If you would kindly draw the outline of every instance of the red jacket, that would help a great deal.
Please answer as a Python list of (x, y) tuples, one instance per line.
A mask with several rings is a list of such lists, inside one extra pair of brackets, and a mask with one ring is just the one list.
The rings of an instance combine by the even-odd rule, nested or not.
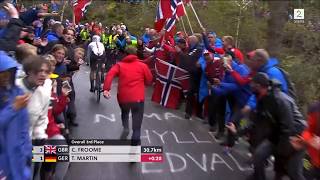
[[(308, 116), (308, 127), (302, 134), (302, 136), (305, 141), (309, 141), (310, 140), (315, 136), (320, 136), (320, 102), (318, 102), (318, 103), (312, 106), (309, 111)], [(308, 148), (308, 152), (311, 158), (312, 164), (318, 168), (320, 168), (320, 150), (316, 150), (316, 149), (310, 146)]]
[(120, 103), (140, 102), (144, 101), (145, 91), (145, 84), (152, 84), (152, 75), (147, 65), (140, 61), (136, 55), (129, 55), (124, 57), (121, 61), (112, 67), (106, 76), (103, 89), (108, 91), (111, 89), (111, 85), (112, 81), (115, 76), (119, 76), (118, 85), (118, 94), (117, 96), (119, 104)]
[(248, 76), (244, 77), (241, 76), (238, 72), (234, 71), (233, 71), (230, 73), (231, 75), (236, 81), (239, 85), (243, 86), (249, 84), (254, 76), (255, 76), (256, 72), (253, 72), (253, 71), (248, 74)]
[(235, 57), (238, 59), (241, 64), (245, 63), (244, 62), (244, 57), (242, 53), (239, 49), (235, 48), (232, 48), (231, 51), (234, 52)]
[[(165, 51), (171, 54), (172, 55), (171, 58), (172, 58), (170, 63), (174, 63), (177, 66), (179, 66), (180, 61), (179, 57), (180, 59), (180, 57), (179, 53), (177, 53), (175, 48), (173, 47), (175, 46), (171, 46), (167, 44), (164, 44), (163, 47), (164, 51)], [(186, 50), (183, 52), (187, 53)], [(167, 61), (166, 59), (165, 61)]]
[(51, 102), (50, 106), (48, 110), (48, 114), (49, 124), (48, 122), (46, 133), (48, 134), (48, 138), (61, 133), (59, 126), (57, 125), (54, 117), (62, 113), (64, 110), (67, 104), (67, 98), (66, 96), (62, 96), (58, 97), (57, 96), (53, 91), (51, 97)]

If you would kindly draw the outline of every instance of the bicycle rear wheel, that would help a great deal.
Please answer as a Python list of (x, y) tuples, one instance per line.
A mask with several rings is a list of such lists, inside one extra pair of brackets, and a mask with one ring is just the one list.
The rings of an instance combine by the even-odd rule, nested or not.
[(101, 102), (100, 101), (101, 93), (101, 78), (99, 74), (99, 71), (101, 71), (101, 68), (99, 64), (98, 67), (96, 74), (96, 81), (95, 86), (96, 86), (95, 90), (96, 88), (96, 93), (97, 103)]

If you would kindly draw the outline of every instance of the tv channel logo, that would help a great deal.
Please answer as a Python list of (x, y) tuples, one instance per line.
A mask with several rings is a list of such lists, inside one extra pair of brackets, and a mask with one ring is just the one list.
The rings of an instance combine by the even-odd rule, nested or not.
[(293, 19), (295, 23), (304, 23), (304, 9), (294, 9), (294, 12)]

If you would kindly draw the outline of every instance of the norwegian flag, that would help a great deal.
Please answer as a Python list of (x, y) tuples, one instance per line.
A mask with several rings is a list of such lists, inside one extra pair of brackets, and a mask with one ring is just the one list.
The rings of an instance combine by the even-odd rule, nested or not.
[(161, 31), (165, 24), (166, 20), (167, 19), (171, 17), (172, 15), (170, 4), (170, 1), (166, 0), (159, 0), (157, 8), (155, 23), (155, 31), (156, 29), (159, 33)]
[(172, 16), (171, 18), (167, 20), (165, 28), (168, 33), (173, 35), (175, 30), (175, 23), (178, 18), (186, 14), (183, 7), (182, 0), (172, 0), (171, 3), (171, 10), (173, 11)]
[(171, 64), (159, 59), (157, 59), (155, 63), (155, 69), (157, 77), (156, 80), (152, 97), (152, 101), (156, 102), (165, 107), (175, 109), (178, 107), (180, 101), (181, 95), (181, 93), (186, 93), (189, 88), (189, 75), (187, 71)]
[(12, 3), (15, 7), (17, 4), (17, 0), (11, 0), (11, 5)]
[(49, 145), (45, 145), (45, 154), (56, 154), (56, 146)]
[(155, 31), (156, 29), (159, 33), (165, 26), (165, 28), (167, 32), (171, 32), (174, 30), (175, 24), (176, 19), (185, 14), (185, 11), (183, 7), (183, 3), (182, 0), (159, 0), (156, 17), (155, 24)]
[(86, 8), (93, 2), (90, 0), (72, 0), (73, 11), (74, 13), (75, 19), (75, 23), (78, 24), (84, 15), (86, 11)]

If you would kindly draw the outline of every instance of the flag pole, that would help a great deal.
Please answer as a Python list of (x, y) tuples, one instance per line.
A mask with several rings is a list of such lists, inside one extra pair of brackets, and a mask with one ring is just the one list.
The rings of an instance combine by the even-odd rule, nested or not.
[(75, 26), (76, 24), (76, 20), (74, 10), (74, 5), (71, 3), (70, 3), (72, 15), (72, 21)]
[(198, 16), (192, 4), (192, 2), (188, 3), (190, 4), (190, 6), (194, 13), (199, 24), (202, 29), (204, 28), (198, 17)]
[(65, 1), (63, 6), (60, 18), (61, 23), (62, 22), (64, 17), (65, 8), (68, 2), (69, 1)]
[(181, 18), (181, 22), (184, 32), (187, 34), (185, 26), (183, 19), (183, 17), (179, 17)]
[(194, 33), (189, 19), (187, 12), (185, 8), (184, 3), (182, 3), (183, 8), (187, 18), (188, 23), (190, 27), (192, 35)]

